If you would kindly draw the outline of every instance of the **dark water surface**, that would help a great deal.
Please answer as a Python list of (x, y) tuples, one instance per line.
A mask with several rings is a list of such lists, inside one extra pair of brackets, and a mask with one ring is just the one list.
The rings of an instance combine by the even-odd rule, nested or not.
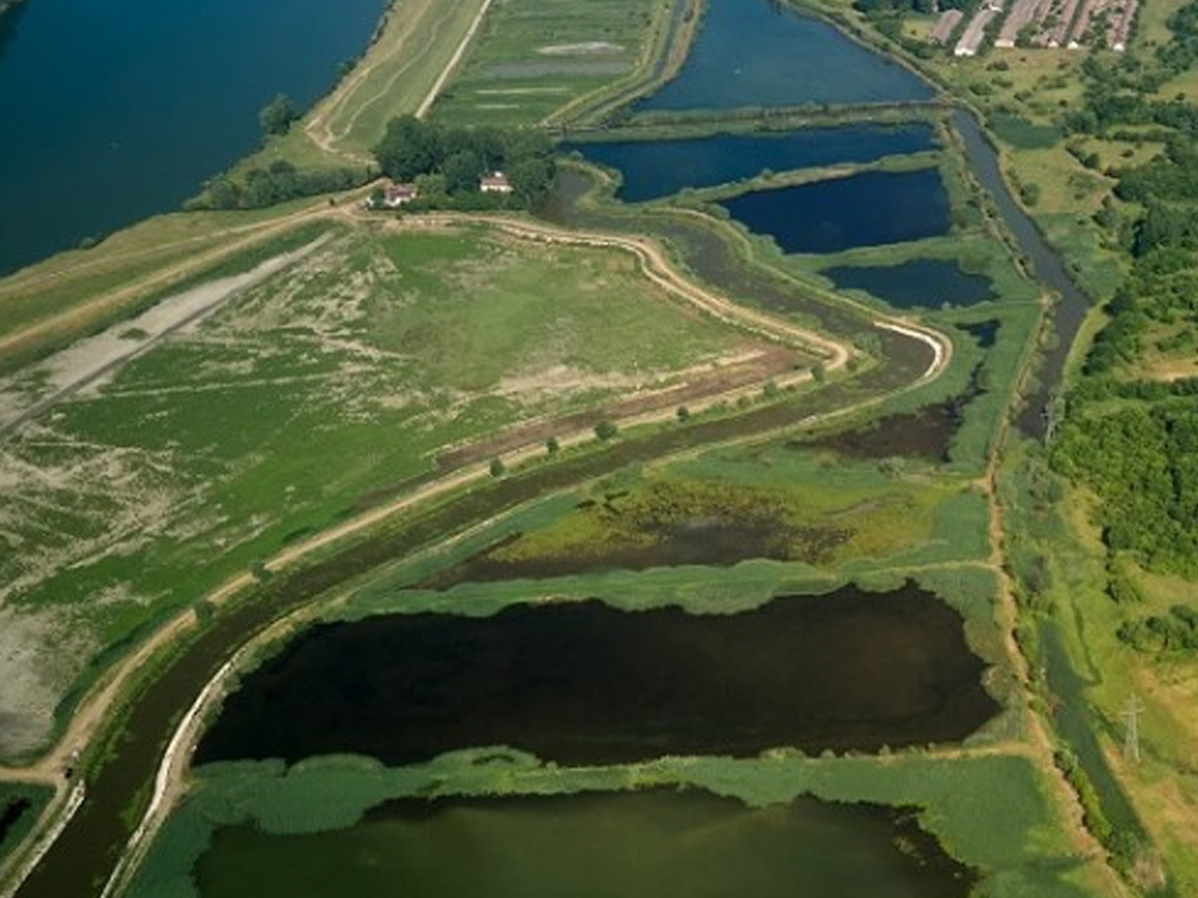
[(720, 202), (734, 218), (755, 233), (771, 236), (786, 253), (826, 253), (853, 248), (917, 240), (947, 233), (949, 226), (949, 200), (937, 168), (905, 172), (870, 172), (777, 189), (752, 192)]
[(198, 748), (197, 763), (229, 759), (282, 757), (291, 763), (312, 755), (347, 752), (373, 756), (391, 765), (425, 761), (449, 750), (503, 744), (561, 763), (575, 765), (626, 763), (669, 755), (754, 755), (767, 748), (792, 745), (810, 753), (961, 740), (995, 714), (997, 706), (980, 684), (984, 663), (967, 648), (960, 616), (931, 594), (910, 584), (890, 593), (867, 593), (848, 587), (828, 595), (779, 598), (757, 609), (730, 615), (689, 615), (677, 607), (625, 613), (597, 601), (512, 606), (486, 619), (436, 613), (401, 614), (315, 627), (246, 677)]
[(926, 100), (933, 96), (932, 88), (912, 72), (859, 44), (829, 24), (786, 5), (765, 0), (709, 0), (699, 32), (679, 75), (650, 97), (634, 106), (634, 111), (670, 111), (694, 109), (717, 109)]
[(646, 141), (600, 141), (562, 145), (562, 152), (579, 151), (587, 160), (620, 171), (623, 180), (616, 197), (627, 202), (638, 202), (668, 196), (688, 187), (709, 187), (759, 175), (766, 169), (776, 172), (846, 163), (867, 163), (889, 156), (934, 150), (932, 127), (923, 124), (892, 127), (865, 125), (804, 129), (782, 134), (723, 134), (710, 137)]
[(18, 798), (8, 801), (5, 805), (0, 805), (0, 845), (2, 845), (9, 833), (26, 812), (32, 807), (32, 803), (26, 798)]
[(0, 23), (0, 275), (74, 245), (83, 237), (111, 231), (159, 212), (175, 209), (206, 180), (252, 150), (259, 141), (258, 111), (281, 91), (305, 106), (334, 86), (338, 64), (363, 52), (382, 12), (384, 0), (208, 0), (185, 2), (142, 0), (27, 0)]
[(352, 828), (311, 835), (270, 835), (248, 825), (220, 830), (198, 865), (196, 876), (203, 898), (355, 898), (398, 895), (415, 898), (813, 898), (965, 898), (977, 875), (951, 859), (917, 824), (912, 813), (873, 805), (839, 805), (802, 797), (792, 803), (755, 808), (699, 790), (484, 798), (405, 799), (384, 804)]
[(998, 298), (990, 281), (985, 275), (964, 273), (955, 261), (943, 259), (914, 259), (893, 265), (873, 266), (839, 266), (826, 269), (820, 272), (833, 281), (837, 289), (856, 289), (866, 291), (895, 307), (904, 309), (917, 308), (938, 309), (945, 305), (966, 306)]

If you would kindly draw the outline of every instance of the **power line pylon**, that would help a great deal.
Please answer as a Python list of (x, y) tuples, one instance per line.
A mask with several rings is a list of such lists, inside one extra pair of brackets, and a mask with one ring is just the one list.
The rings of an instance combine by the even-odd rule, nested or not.
[(1140, 761), (1139, 733), (1138, 718), (1145, 709), (1145, 705), (1134, 693), (1129, 699), (1122, 713), (1126, 724), (1123, 754), (1125, 759), (1135, 762)]

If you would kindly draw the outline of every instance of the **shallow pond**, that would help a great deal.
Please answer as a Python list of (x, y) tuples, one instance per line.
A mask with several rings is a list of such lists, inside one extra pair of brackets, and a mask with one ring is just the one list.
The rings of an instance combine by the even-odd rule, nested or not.
[(937, 259), (914, 259), (893, 265), (873, 266), (839, 266), (826, 269), (820, 273), (833, 281), (838, 290), (856, 289), (865, 291), (898, 308), (918, 308), (937, 309), (946, 305), (966, 306), (998, 298), (990, 280), (982, 274), (966, 274), (953, 260)]
[(638, 202), (670, 195), (688, 187), (709, 187), (757, 176), (767, 169), (776, 172), (846, 163), (867, 163), (889, 156), (929, 151), (935, 148), (931, 126), (922, 124), (893, 127), (865, 125), (804, 129), (782, 134), (747, 134), (653, 141), (600, 141), (562, 145), (563, 152), (578, 151), (589, 161), (620, 171), (623, 180), (616, 197), (627, 202)]
[(711, 0), (705, 5), (704, 20), (688, 57), (677, 77), (650, 97), (634, 106), (634, 111), (663, 111), (881, 102), (924, 100), (934, 96), (930, 86), (910, 71), (859, 44), (829, 24), (782, 3), (765, 0)]
[(551, 797), (409, 799), (381, 805), (353, 828), (312, 835), (269, 835), (249, 826), (220, 830), (198, 865), (196, 878), (203, 898), (328, 898), (397, 895), (413, 898), (751, 898), (863, 898), (963, 898), (977, 879), (969, 869), (953, 861), (907, 812), (871, 805), (838, 805), (802, 798), (788, 804), (755, 808), (699, 790), (591, 793)]
[(859, 247), (912, 241), (945, 234), (949, 228), (949, 199), (937, 168), (903, 172), (874, 171), (778, 189), (750, 192), (719, 203), (751, 232), (771, 236), (785, 253), (828, 253)]
[(962, 740), (992, 716), (998, 708), (980, 684), (985, 665), (965, 644), (962, 617), (933, 595), (910, 584), (890, 593), (868, 593), (849, 587), (827, 595), (779, 598), (751, 611), (725, 615), (691, 615), (676, 607), (624, 613), (597, 601), (514, 605), (486, 619), (431, 613), (383, 616), (355, 623), (320, 626), (302, 635), (244, 680), (198, 748), (197, 763), (228, 759), (280, 757), (292, 762), (313, 755), (348, 752), (374, 756), (389, 764), (414, 763), (466, 746), (508, 745), (560, 763), (575, 765), (626, 763), (668, 755), (754, 755), (771, 747), (794, 746), (812, 753)]

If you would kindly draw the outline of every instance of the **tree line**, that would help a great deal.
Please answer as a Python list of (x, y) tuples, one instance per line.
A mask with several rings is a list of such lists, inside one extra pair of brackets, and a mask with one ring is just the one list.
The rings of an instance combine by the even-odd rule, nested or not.
[[(447, 127), (408, 115), (390, 120), (383, 138), (372, 150), (380, 169), (395, 181), (415, 183), (420, 196), (414, 205), (418, 208), (478, 208), (501, 203), (527, 208), (538, 204), (548, 192), (555, 172), (552, 140), (542, 132), (522, 129)], [(479, 194), (479, 180), (485, 173), (502, 170), (512, 187), (511, 197)]]

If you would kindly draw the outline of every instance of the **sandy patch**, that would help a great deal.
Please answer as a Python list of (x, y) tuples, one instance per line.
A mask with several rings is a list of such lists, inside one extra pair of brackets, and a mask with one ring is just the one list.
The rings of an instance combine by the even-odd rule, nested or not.
[(0, 607), (0, 755), (11, 756), (29, 752), (43, 745), (49, 737), (53, 723), (53, 710), (95, 649), (90, 639), (80, 634), (61, 613), (48, 610), (36, 612)]
[(80, 341), (39, 364), (36, 369), (50, 397), (22, 402), (8, 384), (0, 388), (4, 418), (0, 419), (0, 434), (20, 424), (23, 418), (43, 411), (67, 395), (85, 388), (94, 388), (112, 376), (121, 365), (144, 352), (164, 337), (207, 316), (236, 294), (260, 282), (313, 251), (329, 239), (323, 237), (305, 247), (269, 260), (250, 271), (239, 275), (218, 279), (167, 298), (137, 317), (123, 321), (100, 334)]
[(625, 52), (625, 47), (614, 43), (603, 41), (589, 41), (576, 43), (543, 46), (537, 49), (537, 54), (552, 56), (575, 55), (595, 55), (616, 54)]

